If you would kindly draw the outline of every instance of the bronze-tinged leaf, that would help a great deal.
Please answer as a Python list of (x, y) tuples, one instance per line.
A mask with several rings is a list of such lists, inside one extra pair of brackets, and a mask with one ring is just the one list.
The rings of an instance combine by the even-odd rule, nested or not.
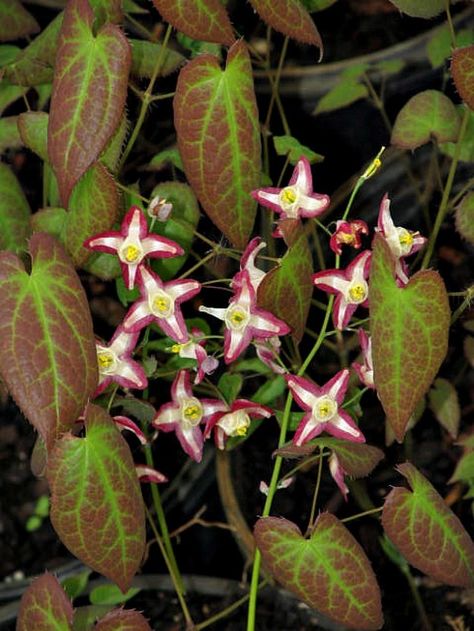
[(99, 621), (94, 628), (94, 631), (152, 631), (145, 617), (139, 611), (120, 609), (114, 609), (101, 619)]
[(320, 50), (320, 58), (322, 58), (323, 52), (323, 44), (319, 33), (309, 13), (299, 0), (249, 0), (252, 6), (262, 19), (265, 22), (275, 30), (300, 42), (317, 46)]
[(32, 15), (24, 8), (19, 0), (2, 0), (0, 3), (0, 42), (7, 41), (12, 41), (40, 31), (40, 27)]
[(370, 322), (375, 386), (389, 422), (399, 443), (403, 440), (408, 422), (418, 403), (428, 390), (447, 352), (450, 315), (448, 296), (442, 279), (437, 272), (430, 270), (418, 271), (403, 289), (397, 286), (394, 276), (394, 263), (389, 247), (380, 235), (375, 235), (369, 285), (370, 299)]
[(7, 249), (14, 252), (25, 251), (27, 247), (27, 240), (30, 235), (30, 219), (31, 211), (25, 195), (15, 175), (6, 163), (0, 162), (0, 250)]
[(82, 438), (67, 434), (57, 441), (49, 456), (47, 474), (51, 490), (51, 521), (61, 540), (71, 552), (87, 565), (115, 582), (125, 594), (133, 577), (140, 565), (144, 551), (145, 541), (145, 520), (143, 500), (130, 449), (111, 418), (104, 409), (90, 404), (86, 411), (85, 424), (86, 436)]
[(407, 479), (412, 491), (401, 487), (396, 487), (386, 496), (382, 517), (382, 523), (386, 533), (411, 565), (435, 579), (449, 585), (469, 587), (474, 585), (474, 543), (455, 514), (449, 509), (442, 498), (423, 475), (410, 462), (397, 466), (398, 471)]
[(474, 43), (473, 45), (454, 50), (452, 54), (451, 68), (451, 72), (457, 91), (465, 103), (469, 106), (471, 110), (474, 110)]
[(69, 258), (56, 240), (48, 234), (37, 233), (30, 239), (31, 273), (26, 272), (23, 264), (13, 253), (0, 252), (0, 292), (3, 297), (0, 303), (0, 375), (25, 415), (39, 432), (49, 449), (60, 434), (70, 428), (83, 411), (88, 399), (97, 386), (97, 361), (91, 317), (85, 293)]
[(254, 529), (255, 540), (265, 565), (276, 579), (286, 588), (298, 596), (308, 605), (348, 628), (371, 630), (381, 629), (383, 622), (380, 591), (369, 561), (360, 545), (342, 523), (331, 513), (322, 513), (318, 518), (310, 539), (304, 539), (297, 525), (285, 519), (273, 517), (265, 517), (258, 520)]
[(155, 6), (165, 20), (184, 34), (196, 40), (212, 42), (229, 46), (235, 42), (232, 26), (226, 11), (221, 0), (152, 0)]
[(250, 58), (244, 41), (239, 41), (229, 50), (226, 68), (222, 70), (216, 57), (208, 54), (200, 55), (182, 69), (179, 76), (174, 104), (174, 117), (180, 153), (182, 157), (186, 175), (204, 209), (212, 221), (236, 247), (243, 249), (247, 243), (253, 227), (257, 205), (250, 195), (251, 191), (259, 186), (261, 177), (260, 148), (260, 134)]
[(291, 328), (291, 333), (296, 343), (301, 341), (309, 312), (313, 290), (312, 276), (313, 270), (312, 258), (305, 232), (300, 224), (297, 235), (293, 235), (292, 243), (280, 263), (268, 273), (264, 277), (258, 288), (257, 301), (259, 306), (285, 321)]
[(46, 112), (33, 111), (29, 111), (20, 114), (18, 118), (18, 129), (24, 145), (34, 152), (44, 161), (48, 161), (47, 146), (47, 133), (49, 117)]
[(73, 606), (58, 581), (53, 575), (46, 572), (45, 574), (35, 579), (22, 596), (16, 627), (16, 631), (68, 631), (72, 630), (73, 616)]
[(446, 429), (454, 439), (458, 436), (459, 427), (461, 415), (461, 411), (457, 391), (450, 381), (442, 378), (437, 378), (434, 383), (428, 394), (429, 405), (439, 423)]
[(48, 139), (49, 158), (57, 177), (62, 203), (66, 207), (73, 188), (78, 180), (97, 159), (120, 123), (124, 110), (131, 59), (130, 46), (124, 34), (117, 25), (107, 24), (95, 35), (93, 31), (94, 14), (87, 0), (71, 0), (67, 6), (59, 36), (49, 122)]

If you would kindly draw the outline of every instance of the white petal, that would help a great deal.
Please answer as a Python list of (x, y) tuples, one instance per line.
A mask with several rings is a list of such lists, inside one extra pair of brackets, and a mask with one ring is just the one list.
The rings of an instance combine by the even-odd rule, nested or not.
[(202, 312), (207, 313), (221, 320), (225, 320), (225, 314), (227, 310), (226, 308), (211, 308), (203, 306), (200, 306), (198, 311)]

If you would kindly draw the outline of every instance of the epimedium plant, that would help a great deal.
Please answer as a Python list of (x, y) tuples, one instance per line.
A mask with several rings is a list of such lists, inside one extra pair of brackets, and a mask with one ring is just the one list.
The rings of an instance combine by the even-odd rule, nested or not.
[[(260, 422), (278, 444), (265, 504), (254, 526), (255, 553), (248, 593), (248, 631), (258, 628), (257, 604), (261, 573), (278, 581), (308, 605), (349, 628), (377, 629), (383, 626), (382, 592), (367, 554), (343, 521), (317, 503), (324, 464), (344, 497), (349, 497), (349, 478), (367, 477), (385, 456), (379, 445), (367, 445), (361, 409), (365, 392), (375, 390), (395, 438), (402, 444), (419, 404), (426, 395), (442, 426), (456, 437), (456, 394), (449, 380), (435, 377), (447, 354), (449, 328), (472, 300), (472, 286), (463, 292), (464, 301), (453, 315), (441, 274), (429, 268), (446, 213), (456, 208), (456, 226), (472, 242), (472, 181), (460, 184), (460, 193), (452, 194), (458, 163), (466, 158), (473, 104), (474, 45), (458, 48), (451, 28), (451, 76), (461, 101), (457, 106), (445, 93), (429, 90), (416, 95), (398, 112), (390, 144), (409, 151), (429, 142), (442, 147), (450, 162), (434, 224), (426, 236), (397, 224), (397, 199), (390, 205), (389, 193), (373, 204), (380, 207), (376, 227), (350, 214), (359, 189), (382, 168), (383, 148), (359, 176), (343, 212), (331, 207), (328, 194), (314, 191), (311, 166), (320, 156), (291, 136), (278, 90), (279, 73), (269, 75), (273, 92), (262, 133), (253, 82), (253, 64), (270, 65), (232, 25), (231, 17), (221, 0), (152, 0), (166, 25), (159, 42), (136, 18), (144, 9), (130, 1), (71, 0), (43, 30), (17, 0), (0, 4), (0, 37), (5, 42), (36, 35), (25, 47), (1, 46), (3, 107), (36, 89), (38, 107), (0, 120), (0, 145), (11, 148), (27, 147), (43, 164), (42, 207), (33, 213), (12, 168), (0, 163), (1, 252), (0, 256), (2, 381), (38, 434), (34, 469), (45, 473), (50, 487), (51, 521), (61, 541), (77, 558), (127, 592), (144, 559), (147, 519), (170, 573), (188, 629), (203, 629), (214, 621), (192, 621), (157, 485), (168, 480), (155, 466), (153, 447), (162, 432), (174, 432), (182, 450), (199, 464), (206, 439), (224, 453), (248, 438)], [(396, 467), (406, 485), (388, 489), (382, 506), (347, 519), (380, 513), (386, 555), (449, 585), (468, 586), (474, 584), (474, 546), (465, 528), (425, 476), (409, 461)], [(34, 581), (23, 597), (17, 629), (78, 629), (78, 613), (56, 578), (47, 573)], [(285, 36), (278, 67), (281, 71), (289, 38), (324, 50), (311, 13), (329, 5), (323, 0), (249, 0), (264, 24)], [(288, 486), (282, 463), (298, 457), (294, 474), (312, 463), (318, 472), (307, 528), (271, 513), (276, 490)], [(77, 270), (115, 282), (116, 295), (128, 310), (109, 340), (96, 339), (90, 309)], [(133, 155), (147, 116), (159, 119), (160, 110), (149, 107), (172, 97), (176, 144), (153, 156)], [(171, 164), (174, 178), (147, 192), (128, 184), (124, 174), (134, 158), (138, 167)], [(150, 629), (140, 612), (117, 608), (98, 620), (82, 620), (79, 629)], [(278, 107), (285, 136), (274, 136), (276, 154), (287, 156), (278, 182), (272, 187), (268, 171), (270, 124), (274, 107)], [(452, 27), (449, 4), (414, 0), (394, 1), (407, 14), (427, 18), (447, 10), (448, 25)], [(452, 477), (469, 485), (468, 496), (472, 497), (472, 433), (460, 439), (465, 450)], [(316, 363), (332, 335), (339, 366), (324, 383)], [(133, 433), (143, 447), (144, 461), (135, 463), (122, 431)], [(188, 61), (174, 43), (173, 29), (197, 51)], [(326, 258), (313, 263), (315, 235), (327, 241)], [(148, 38), (129, 38), (122, 26), (127, 16)], [(259, 390), (242, 380), (246, 360), (259, 378)], [(360, 354), (350, 366), (338, 349), (360, 345)], [(175, 91), (161, 93), (160, 80), (178, 72)], [(216, 241), (197, 229), (200, 218), (225, 239)], [(139, 481), (152, 483), (152, 507), (145, 506)], [(139, 100), (138, 113), (126, 107), (129, 89)], [(223, 255), (228, 279), (211, 265)], [(229, 290), (229, 301), (214, 299), (220, 286)], [(169, 374), (173, 375), (168, 399), (162, 393)], [(321, 319), (310, 310), (315, 301), (323, 311)], [(449, 398), (454, 414), (442, 407)], [(279, 434), (267, 418), (278, 420)], [(335, 222), (325, 220), (337, 210)]]

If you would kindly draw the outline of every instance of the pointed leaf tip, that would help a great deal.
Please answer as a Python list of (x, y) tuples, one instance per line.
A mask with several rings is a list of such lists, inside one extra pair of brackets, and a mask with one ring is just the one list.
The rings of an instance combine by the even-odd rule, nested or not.
[(73, 606), (58, 581), (53, 575), (47, 572), (34, 580), (22, 596), (17, 620), (16, 631), (45, 631), (51, 629), (55, 629), (59, 631), (68, 631), (72, 630), (73, 614)]

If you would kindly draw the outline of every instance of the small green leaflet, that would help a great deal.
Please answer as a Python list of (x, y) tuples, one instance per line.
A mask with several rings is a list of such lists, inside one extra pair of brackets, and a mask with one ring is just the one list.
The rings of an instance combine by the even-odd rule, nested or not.
[[(131, 39), (129, 40), (132, 51), (132, 59), (131, 74), (140, 77), (151, 78), (154, 72), (157, 58), (162, 48), (162, 44), (141, 40)], [(177, 52), (168, 48), (164, 54), (162, 65), (157, 76), (166, 76), (177, 69), (184, 64), (186, 60), (184, 56)]]
[(30, 226), (30, 219), (31, 211), (28, 202), (20, 185), (16, 177), (13, 172), (7, 164), (0, 162), (0, 222), (1, 226), (0, 237), (0, 250), (10, 250), (14, 252), (25, 251), (27, 247), (27, 240), (31, 233)]
[(360, 83), (355, 79), (350, 78), (342, 80), (331, 89), (319, 100), (318, 104), (313, 113), (315, 115), (346, 107), (358, 100), (363, 98), (367, 98), (369, 94), (366, 86)]
[(461, 412), (457, 391), (450, 381), (442, 378), (437, 378), (434, 383), (428, 394), (429, 405), (439, 423), (446, 429), (453, 438), (456, 438), (458, 434)]
[(296, 165), (301, 156), (305, 156), (311, 164), (320, 162), (324, 160), (324, 156), (315, 152), (308, 147), (302, 144), (295, 138), (289, 135), (284, 135), (282, 136), (273, 136), (273, 138), (276, 154), (281, 155), (288, 156), (289, 164)]
[(16, 631), (50, 630), (59, 631), (72, 631), (73, 609), (72, 604), (58, 581), (53, 575), (47, 572), (34, 580), (22, 596), (16, 627)]
[(474, 544), (459, 520), (424, 476), (410, 462), (397, 466), (398, 471), (406, 478), (412, 490), (396, 486), (386, 497), (382, 517), (382, 522), (385, 532), (411, 565), (435, 579), (449, 585), (469, 587), (474, 585)]
[(463, 198), (456, 209), (455, 216), (456, 229), (461, 235), (461, 236), (472, 244), (474, 244), (474, 191), (469, 191)]

